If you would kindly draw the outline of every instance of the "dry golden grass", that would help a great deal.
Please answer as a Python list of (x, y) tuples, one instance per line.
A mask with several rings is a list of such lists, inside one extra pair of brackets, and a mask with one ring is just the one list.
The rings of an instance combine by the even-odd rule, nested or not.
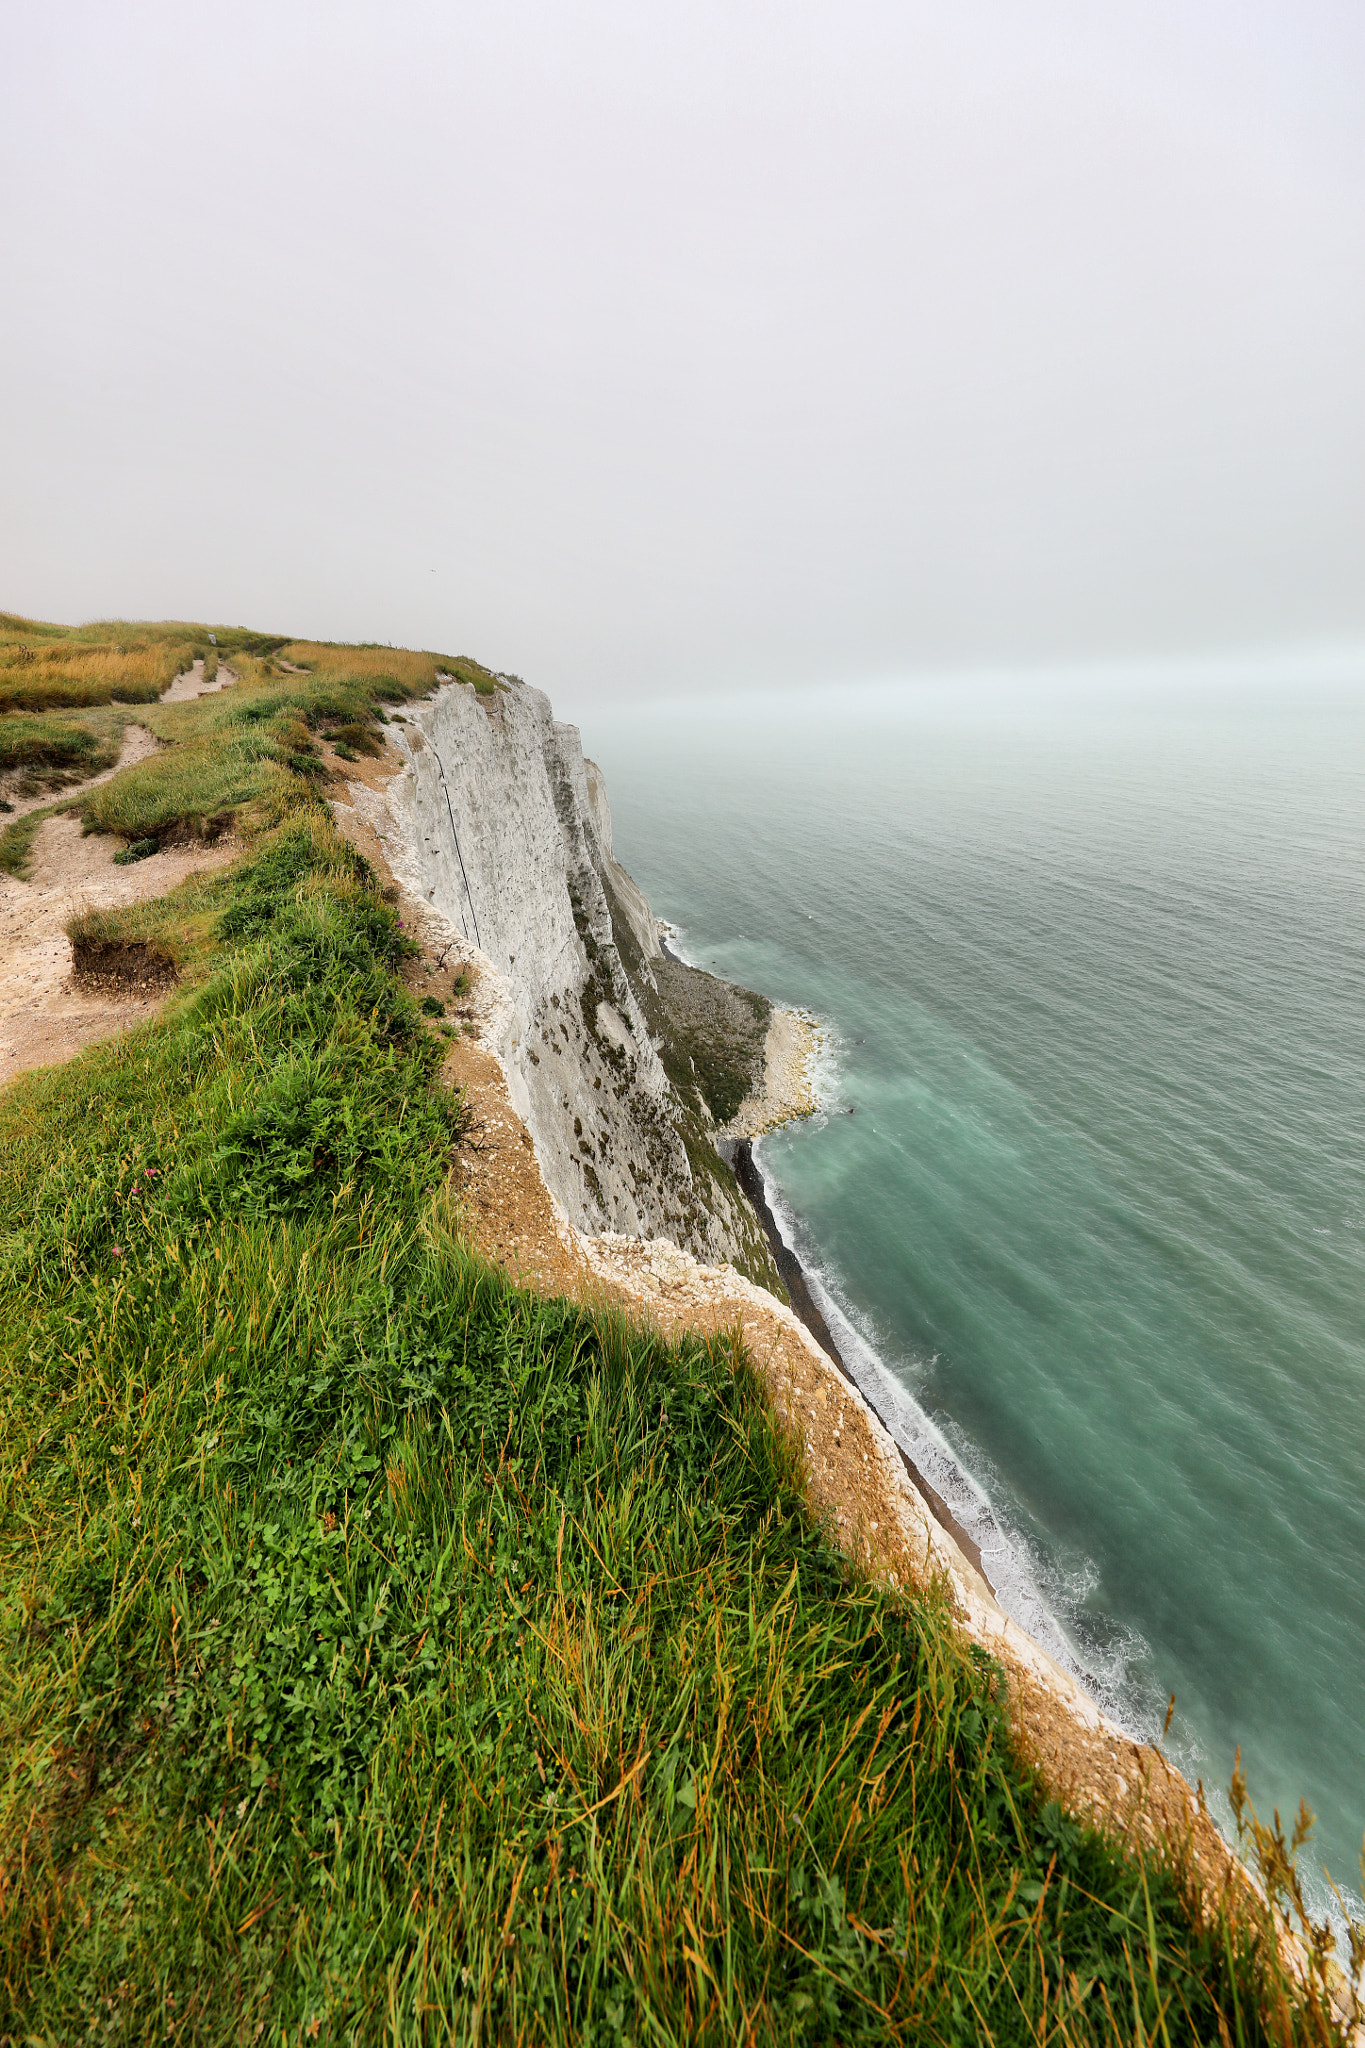
[(282, 648), (275, 660), (308, 669), (322, 669), (334, 675), (382, 686), (389, 679), (399, 686), (393, 695), (418, 696), (434, 687), (437, 674), (453, 674), (473, 684), (483, 694), (491, 694), (497, 685), (493, 673), (467, 657), (450, 657), (435, 653), (378, 646), (341, 647), (322, 643), (294, 642)]
[(247, 652), (265, 656), (282, 644), (282, 638), (238, 628), (215, 627), (216, 647), (209, 639), (209, 626), (185, 621), (137, 622), (114, 620), (67, 627), (0, 612), (0, 712), (67, 708), (120, 701), (152, 703), (196, 657), (212, 654), (230, 661)]
[(295, 642), (282, 648), (277, 658), (280, 662), (309, 669), (319, 668), (373, 681), (392, 677), (402, 686), (403, 694), (420, 693), (433, 687), (439, 660), (431, 654), (385, 647), (339, 647), (318, 643)]
[(193, 643), (159, 640), (88, 646), (68, 640), (38, 644), (19, 638), (0, 641), (0, 711), (33, 710), (104, 703), (153, 701), (193, 659)]

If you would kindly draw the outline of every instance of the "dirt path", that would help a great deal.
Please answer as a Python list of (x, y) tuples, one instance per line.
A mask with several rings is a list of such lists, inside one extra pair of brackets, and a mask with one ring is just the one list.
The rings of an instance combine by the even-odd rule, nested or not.
[(230, 837), (210, 847), (177, 848), (124, 868), (112, 865), (120, 841), (104, 835), (83, 838), (78, 818), (49, 818), (38, 830), (29, 883), (0, 874), (0, 1087), (24, 1070), (65, 1061), (84, 1046), (141, 1021), (153, 1013), (165, 994), (164, 984), (113, 992), (106, 986), (84, 989), (74, 978), (66, 921), (85, 910), (128, 903), (163, 894), (194, 872), (225, 865), (241, 851)]
[[(231, 836), (210, 848), (177, 848), (123, 868), (112, 864), (122, 842), (108, 835), (83, 836), (78, 818), (59, 816), (44, 820), (37, 833), (27, 882), (0, 873), (0, 1087), (22, 1071), (64, 1061), (85, 1046), (150, 1017), (165, 994), (164, 984), (139, 988), (82, 987), (74, 977), (66, 921), (85, 910), (138, 901), (167, 892), (192, 873), (224, 865), (241, 851)], [(60, 793), (60, 801), (70, 801), (156, 751), (158, 742), (145, 727), (129, 722), (116, 766)], [(173, 683), (161, 701), (183, 701), (223, 686), (232, 674), (220, 669), (219, 680), (204, 687), (200, 662)], [(50, 794), (16, 806), (16, 817), (53, 802)]]
[[(28, 814), (56, 802), (76, 799), (89, 790), (109, 780), (113, 775), (156, 752), (159, 743), (146, 728), (131, 721), (124, 728), (119, 756), (113, 766), (86, 780), (55, 789), (51, 788), (26, 798), (11, 798), (12, 811), (0, 815), (0, 830)], [(8, 780), (17, 781), (17, 773), (12, 773)], [(7, 792), (0, 786), (0, 797)]]
[(237, 681), (235, 673), (220, 664), (216, 678), (206, 683), (203, 678), (204, 662), (200, 659), (194, 662), (189, 670), (182, 672), (162, 695), (160, 701), (169, 704), (181, 703), (214, 693)]

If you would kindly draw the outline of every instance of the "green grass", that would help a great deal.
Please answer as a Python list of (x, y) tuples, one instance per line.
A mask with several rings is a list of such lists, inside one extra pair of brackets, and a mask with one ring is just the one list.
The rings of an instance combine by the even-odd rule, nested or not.
[(106, 725), (103, 731), (84, 722), (42, 714), (11, 714), (0, 718), (0, 773), (17, 770), (38, 771), (53, 769), (86, 775), (99, 772), (117, 759), (119, 727)]
[(155, 855), (160, 851), (159, 841), (154, 837), (130, 842), (124, 849), (113, 856), (113, 865), (130, 865)]
[(26, 813), (0, 830), (0, 871), (20, 880), (28, 880), (36, 838), (43, 821), (67, 808), (62, 802), (55, 802)]
[[(860, 1578), (805, 1507), (801, 1468), (735, 1338), (670, 1344), (617, 1316), (523, 1293), (468, 1248), (447, 1174), (463, 1111), (437, 1074), (443, 1042), (399, 979), (411, 945), (368, 870), (332, 829), (309, 777), (263, 755), (290, 793), (246, 860), (151, 902), (79, 918), (78, 943), (144, 948), (177, 966), (181, 985), (157, 1021), (0, 1093), (0, 2038), (39, 2042), (1107, 2042), (1328, 2041), (1319, 2003), (1295, 1997), (1260, 1929), (1191, 1906), (1175, 1850), (1144, 1862), (1068, 1817), (1018, 1760), (1002, 1674), (960, 1636), (942, 1597), (900, 1594)], [(247, 727), (324, 724), (316, 693), (344, 688), (317, 667)], [(239, 743), (206, 699), (179, 745)]]
[[(149, 704), (138, 717), (164, 744), (156, 754), (127, 768), (84, 796), (80, 807), (88, 829), (116, 834), (130, 842), (216, 836), (235, 822), (248, 835), (270, 828), (313, 800), (309, 786), (325, 774), (317, 737), (338, 737), (352, 754), (381, 752), (378, 726), (383, 705), (423, 694), (433, 689), (442, 658), (396, 650), (334, 649), (274, 641), (266, 654), (242, 646), (231, 652), (238, 681), (232, 689), (180, 704)], [(26, 714), (0, 720), (0, 735), (10, 729), (110, 733), (126, 714), (92, 712), (82, 722)], [(38, 821), (27, 816), (0, 831), (0, 870), (27, 876)], [(194, 651), (176, 647), (174, 663), (166, 656), (166, 684)], [(107, 764), (104, 752), (89, 755), (90, 773)], [(280, 668), (280, 659), (304, 670), (297, 674)]]
[[(308, 798), (306, 781), (324, 773), (316, 734), (340, 732), (352, 746), (373, 754), (380, 750), (373, 722), (377, 704), (410, 688), (405, 676), (373, 676), (341, 666), (322, 666), (301, 676), (280, 675), (268, 661), (238, 656), (239, 681), (232, 690), (176, 705), (157, 705), (143, 713), (143, 721), (165, 743), (162, 750), (91, 791), (83, 807), (89, 826), (134, 840), (189, 834), (211, 837), (243, 813), (251, 830), (274, 825)], [(435, 664), (427, 658), (413, 688), (432, 688)]]

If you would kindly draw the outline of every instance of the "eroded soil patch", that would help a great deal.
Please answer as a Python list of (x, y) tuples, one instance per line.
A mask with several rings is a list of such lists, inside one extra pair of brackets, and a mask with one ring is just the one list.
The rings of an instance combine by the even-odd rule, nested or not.
[(69, 919), (86, 911), (142, 901), (168, 892), (191, 874), (230, 863), (242, 850), (230, 836), (208, 849), (201, 842), (123, 867), (113, 865), (121, 841), (108, 835), (83, 836), (78, 819), (53, 816), (38, 828), (28, 883), (0, 874), (0, 1086), (22, 1071), (67, 1060), (85, 1046), (151, 1017), (172, 983), (148, 963), (115, 962), (106, 973), (94, 962), (89, 973), (77, 974), (65, 928)]
[(174, 961), (152, 942), (76, 940), (72, 945), (72, 967), (74, 984), (81, 990), (101, 992), (109, 996), (124, 995), (138, 997), (165, 992), (178, 977)]

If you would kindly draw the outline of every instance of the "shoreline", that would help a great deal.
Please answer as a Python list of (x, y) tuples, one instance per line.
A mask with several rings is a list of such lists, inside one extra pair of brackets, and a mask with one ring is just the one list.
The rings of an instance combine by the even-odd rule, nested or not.
[(827, 1034), (820, 1020), (807, 1011), (772, 1004), (764, 1042), (762, 1078), (756, 1092), (746, 1097), (730, 1121), (717, 1132), (717, 1142), (751, 1141), (786, 1124), (806, 1120), (821, 1108), (815, 1080), (815, 1065)]
[(971, 1563), (993, 1595), (996, 1590), (984, 1568), (980, 1548), (898, 1442), (886, 1421), (853, 1377), (812, 1294), (806, 1272), (795, 1252), (786, 1244), (767, 1199), (765, 1182), (753, 1154), (753, 1139), (746, 1135), (725, 1148), (740, 1186), (758, 1214), (790, 1298), (791, 1309), (850, 1385), (856, 1388), (892, 1442), (910, 1480), (936, 1520)]
[[(800, 1258), (784, 1238), (752, 1149), (758, 1138), (788, 1123), (807, 1120), (822, 1109), (814, 1081), (814, 1063), (827, 1035), (827, 1027), (809, 1011), (774, 1005), (765, 1048), (765, 1071), (760, 1091), (746, 1100), (729, 1124), (714, 1131), (714, 1140), (757, 1214), (795, 1315), (883, 1429), (920, 1501), (997, 1603), (1005, 1597), (985, 1569), (981, 1546), (903, 1445), (860, 1379), (851, 1370), (815, 1297)], [(1098, 1705), (1103, 1689), (1066, 1639), (1064, 1627), (1034, 1588), (1053, 1629), (1063, 1642), (1043, 1652), (1054, 1660), (1059, 1655), (1088, 1698)], [(1037, 1624), (1023, 1618), (1015, 1624), (1026, 1630)], [(667, 928), (659, 924), (661, 944)]]
[[(793, 1248), (786, 1243), (769, 1202), (762, 1173), (752, 1153), (755, 1140), (767, 1132), (815, 1114), (820, 1105), (815, 1092), (813, 1067), (823, 1034), (818, 1021), (807, 1012), (773, 1005), (766, 1047), (762, 1092), (746, 1100), (728, 1126), (716, 1132), (716, 1145), (733, 1169), (741, 1188), (759, 1217), (794, 1313), (851, 1387), (855, 1387), (891, 1440), (909, 1479), (933, 1516), (977, 1572), (994, 1597), (997, 1591), (984, 1567), (980, 1546), (903, 1448), (883, 1416), (854, 1377), (811, 1290), (806, 1272)], [(660, 944), (667, 950), (665, 931), (660, 927)]]

